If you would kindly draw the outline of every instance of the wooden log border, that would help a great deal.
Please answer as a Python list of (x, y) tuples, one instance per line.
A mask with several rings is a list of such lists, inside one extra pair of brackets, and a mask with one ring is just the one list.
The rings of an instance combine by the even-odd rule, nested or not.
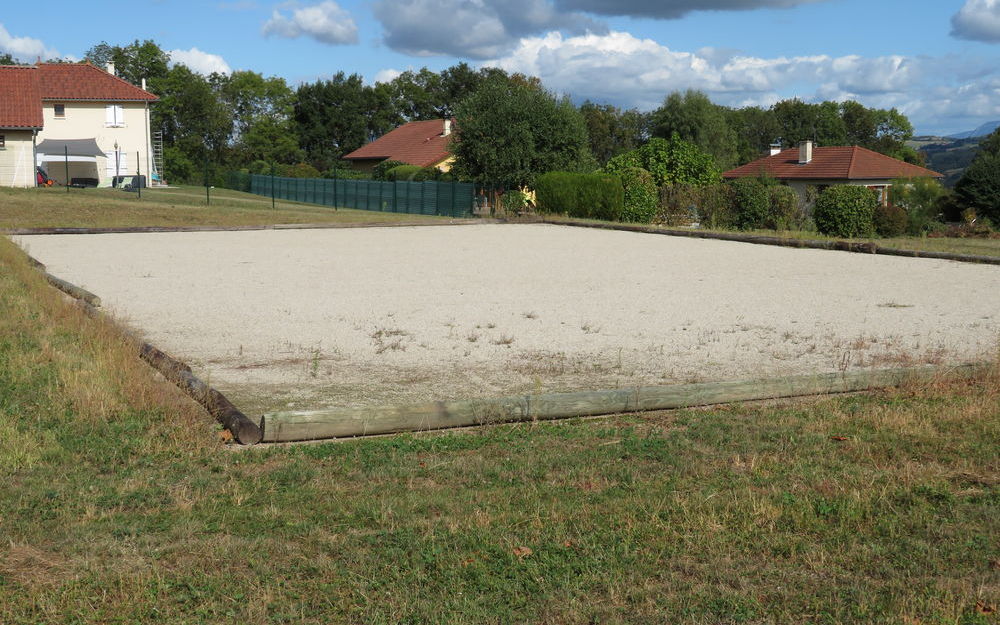
[(1000, 257), (890, 248), (870, 242), (858, 242), (842, 240), (798, 239), (772, 236), (708, 231), (668, 229), (632, 224), (602, 223), (547, 219), (540, 219), (528, 223), (542, 223), (552, 225), (577, 227), (634, 232), (672, 236), (718, 240), (796, 248), (805, 248), (908, 257), (935, 259), (983, 264), (1000, 265)]
[[(135, 335), (122, 328), (123, 332), (138, 343), (138, 355), (146, 362), (198, 403), (233, 435), (234, 440), (243, 445), (253, 445), (261, 442), (262, 435), (261, 425), (255, 424), (220, 392), (205, 383), (196, 376), (188, 365), (171, 357), (147, 342), (142, 341)], [(45, 265), (26, 253), (30, 263), (41, 272), (48, 282), (65, 293), (76, 299), (90, 316), (97, 317), (102, 314), (99, 310), (100, 300), (97, 296), (71, 283), (61, 279), (47, 272)]]
[(503, 423), (595, 416), (713, 405), (727, 403), (854, 392), (892, 387), (911, 382), (926, 382), (947, 377), (968, 379), (986, 370), (984, 365), (970, 364), (955, 366), (932, 366), (784, 377), (752, 381), (734, 381), (668, 386), (637, 387), (611, 390), (502, 397), (494, 399), (443, 401), (394, 407), (345, 408), (265, 414), (262, 419), (263, 443), (273, 443), (314, 440), (422, 431)]
[(416, 221), (358, 223), (268, 224), (264, 225), (200, 226), (154, 226), (90, 227), (47, 227), (0, 229), (0, 234), (14, 236), (85, 234), (121, 234), (154, 233), (207, 232), (230, 232), (278, 230), (348, 229), (357, 228), (452, 226), (504, 223), (498, 219), (454, 219), (438, 222)]

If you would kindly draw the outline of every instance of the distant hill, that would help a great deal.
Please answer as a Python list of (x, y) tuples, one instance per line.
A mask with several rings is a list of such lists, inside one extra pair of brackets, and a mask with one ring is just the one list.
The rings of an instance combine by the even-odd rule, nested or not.
[(972, 161), (978, 151), (982, 136), (955, 139), (950, 137), (930, 136), (917, 136), (907, 142), (907, 145), (919, 151), (924, 155), (927, 167), (945, 175), (943, 184), (948, 187), (952, 187), (958, 180)]
[(990, 134), (1000, 127), (1000, 120), (985, 123), (974, 130), (964, 132), (951, 135), (947, 138), (956, 139), (968, 139), (988, 136)]

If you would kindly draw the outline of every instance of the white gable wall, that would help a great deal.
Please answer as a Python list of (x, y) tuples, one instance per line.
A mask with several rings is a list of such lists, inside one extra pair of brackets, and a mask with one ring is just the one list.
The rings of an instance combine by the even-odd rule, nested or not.
[(4, 147), (0, 149), (0, 186), (9, 187), (30, 187), (35, 185), (35, 165), (33, 155), (32, 132), (23, 130), (8, 130), (0, 129), (0, 135), (4, 136)]

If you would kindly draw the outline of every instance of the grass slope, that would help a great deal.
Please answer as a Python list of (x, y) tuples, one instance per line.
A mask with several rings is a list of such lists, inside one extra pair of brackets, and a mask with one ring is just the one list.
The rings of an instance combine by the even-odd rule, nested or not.
[(446, 223), (450, 218), (346, 209), (335, 210), (327, 207), (278, 200), (274, 211), (269, 198), (226, 189), (211, 189), (211, 204), (206, 206), (204, 187), (188, 187), (144, 190), (141, 200), (134, 194), (115, 189), (72, 189), (67, 193), (65, 189), (48, 188), (34, 189), (0, 188), (0, 229), (49, 227), (195, 226), (199, 225), (228, 226), (313, 223), (349, 224), (414, 223)]
[(742, 406), (557, 424), (492, 427), (464, 432), (241, 451), (226, 451), (201, 411), (132, 356), (134, 348), (106, 321), (89, 319), (45, 283), (10, 242), (0, 237), (0, 616), (1, 623), (665, 623), (996, 623), (987, 613), (1000, 597), (1000, 371), (968, 384), (944, 383), (892, 392), (772, 406)]

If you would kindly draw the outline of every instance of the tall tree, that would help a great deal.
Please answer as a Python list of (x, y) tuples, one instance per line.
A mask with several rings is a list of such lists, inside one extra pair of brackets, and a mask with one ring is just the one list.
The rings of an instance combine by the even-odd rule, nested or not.
[(601, 165), (620, 153), (635, 149), (645, 142), (649, 117), (635, 109), (623, 110), (611, 105), (596, 104), (587, 100), (579, 107), (587, 128), (591, 152)]
[(366, 89), (362, 77), (357, 74), (347, 75), (340, 71), (329, 80), (301, 85), (297, 90), (293, 116), (294, 128), (310, 163), (322, 172), (329, 169), (346, 154), (364, 145), (369, 139)]
[(170, 57), (154, 40), (135, 41), (124, 46), (118, 45), (111, 45), (103, 41), (90, 48), (85, 54), (84, 58), (99, 67), (103, 67), (109, 63), (114, 63), (116, 74), (123, 79), (133, 84), (139, 85), (144, 78), (152, 83), (166, 77), (168, 72)]
[(980, 143), (980, 149), (973, 161), (955, 186), (955, 193), (962, 207), (973, 209), (980, 218), (987, 218), (995, 225), (1000, 225), (1000, 128)]
[(720, 168), (727, 169), (737, 162), (737, 135), (729, 125), (726, 108), (715, 104), (701, 91), (689, 90), (683, 93), (677, 92), (669, 94), (661, 107), (651, 114), (652, 136), (669, 138), (676, 133), (681, 139), (692, 143), (713, 156)]
[(589, 151), (587, 133), (582, 114), (566, 99), (559, 99), (526, 80), (495, 78), (486, 81), (476, 92), (461, 103), (456, 112), (458, 139), (454, 145), (457, 171), (480, 182), (498, 184), (507, 188), (530, 186), (538, 175), (550, 171), (582, 171), (594, 169), (595, 163)]

